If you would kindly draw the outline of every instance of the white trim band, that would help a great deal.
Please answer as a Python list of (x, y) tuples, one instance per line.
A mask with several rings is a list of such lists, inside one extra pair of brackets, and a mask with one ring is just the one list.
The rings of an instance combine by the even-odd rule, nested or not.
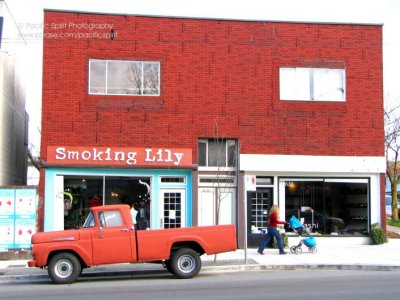
[(270, 172), (306, 172), (329, 173), (386, 173), (386, 161), (385, 157), (373, 156), (369, 157), (347, 156), (314, 156), (292, 155), (274, 155), (252, 154), (240, 154), (240, 171), (251, 171), (255, 172), (259, 171)]

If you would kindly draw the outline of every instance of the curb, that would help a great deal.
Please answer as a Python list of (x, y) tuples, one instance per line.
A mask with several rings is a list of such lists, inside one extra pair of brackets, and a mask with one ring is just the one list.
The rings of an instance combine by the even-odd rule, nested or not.
[[(392, 265), (369, 265), (329, 264), (288, 265), (269, 265), (249, 264), (243, 265), (204, 266), (199, 273), (237, 272), (248, 271), (286, 270), (342, 270), (365, 271), (400, 271), (400, 266)], [(129, 277), (145, 276), (161, 274), (168, 274), (167, 270), (161, 269), (159, 270), (113, 270), (109, 271), (105, 270), (97, 271), (99, 270), (84, 272), (80, 278), (106, 277), (115, 276), (131, 276)], [(9, 275), (0, 275), (0, 281), (38, 280), (50, 280), (47, 274), (31, 274)]]
[(267, 265), (249, 264), (247, 265), (237, 265), (225, 266), (203, 267), (201, 272), (228, 271), (251, 271), (274, 270), (349, 270), (380, 271), (396, 271), (400, 270), (400, 266), (394, 265), (367, 265), (353, 264), (355, 265), (347, 264), (326, 264), (288, 265)]

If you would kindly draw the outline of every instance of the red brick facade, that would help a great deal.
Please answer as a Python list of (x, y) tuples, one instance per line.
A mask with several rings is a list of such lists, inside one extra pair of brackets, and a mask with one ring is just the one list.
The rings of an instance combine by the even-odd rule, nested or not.
[[(240, 154), (281, 154), (359, 156), (383, 156), (382, 27), (378, 25), (311, 24), (251, 21), (217, 20), (108, 15), (45, 11), (45, 25), (43, 85), (42, 159), (46, 160), (46, 148), (50, 145), (193, 148), (193, 163), (197, 164), (197, 144), (200, 137), (213, 138), (214, 125), (218, 125), (220, 136), (240, 139)], [(161, 62), (161, 96), (118, 96), (88, 95), (88, 63), (89, 59), (154, 60)], [(296, 67), (344, 67), (346, 71), (346, 102), (279, 101), (279, 70), (281, 66)], [(115, 34), (115, 39), (55, 37), (63, 33), (87, 33), (92, 31), (69, 26), (73, 24), (111, 24)], [(108, 29), (100, 31), (110, 33)]]

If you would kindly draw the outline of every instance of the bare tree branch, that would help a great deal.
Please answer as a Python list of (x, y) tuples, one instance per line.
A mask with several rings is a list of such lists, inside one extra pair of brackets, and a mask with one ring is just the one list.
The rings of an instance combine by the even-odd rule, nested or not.
[(142, 94), (141, 87), (142, 89), (142, 83), (141, 68), (140, 64), (133, 62), (131, 63), (129, 63), (129, 73), (127, 74), (127, 78), (130, 83), (131, 83), (133, 91), (138, 91), (133, 93), (135, 94)]
[[(236, 171), (231, 168), (236, 165), (237, 155), (236, 144), (234, 148), (236, 153), (230, 153), (231, 150), (228, 144), (228, 140), (220, 134), (218, 123), (214, 123), (214, 129), (213, 138), (215, 158), (214, 158), (217, 168), (216, 177), (213, 183), (214, 188), (216, 193), (216, 225), (219, 225), (221, 221), (221, 210), (222, 202), (228, 198), (229, 194), (234, 186), (233, 181), (236, 175)], [(217, 254), (214, 258), (214, 264), (217, 259)]]
[(399, 219), (398, 212), (398, 198), (397, 187), (399, 183), (399, 173), (398, 175), (400, 164), (399, 160), (400, 148), (400, 106), (396, 106), (391, 108), (385, 108), (384, 114), (385, 134), (385, 143), (386, 165), (386, 173), (391, 185), (391, 189), (392, 201), (391, 205), (392, 207), (392, 217), (395, 221)]
[(28, 148), (27, 151), (28, 157), (30, 160), (33, 166), (34, 166), (39, 172), (43, 165), (42, 162), (38, 157), (34, 157), (32, 153), (31, 149)]

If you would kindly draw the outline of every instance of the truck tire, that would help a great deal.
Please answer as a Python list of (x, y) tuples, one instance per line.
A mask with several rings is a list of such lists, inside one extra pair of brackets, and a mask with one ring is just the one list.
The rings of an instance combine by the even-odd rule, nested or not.
[(183, 248), (178, 250), (173, 254), (171, 259), (169, 263), (171, 271), (176, 277), (183, 279), (187, 279), (192, 278), (198, 274), (201, 268), (201, 261), (198, 253), (191, 249), (187, 248)]
[(167, 270), (171, 273), (173, 273), (171, 266), (171, 260), (166, 260), (164, 263), (165, 266)]
[(68, 284), (73, 282), (77, 279), (81, 272), (82, 268), (79, 259), (73, 254), (65, 252), (57, 254), (50, 259), (48, 266), (48, 272), (49, 276), (54, 283), (61, 284)]

